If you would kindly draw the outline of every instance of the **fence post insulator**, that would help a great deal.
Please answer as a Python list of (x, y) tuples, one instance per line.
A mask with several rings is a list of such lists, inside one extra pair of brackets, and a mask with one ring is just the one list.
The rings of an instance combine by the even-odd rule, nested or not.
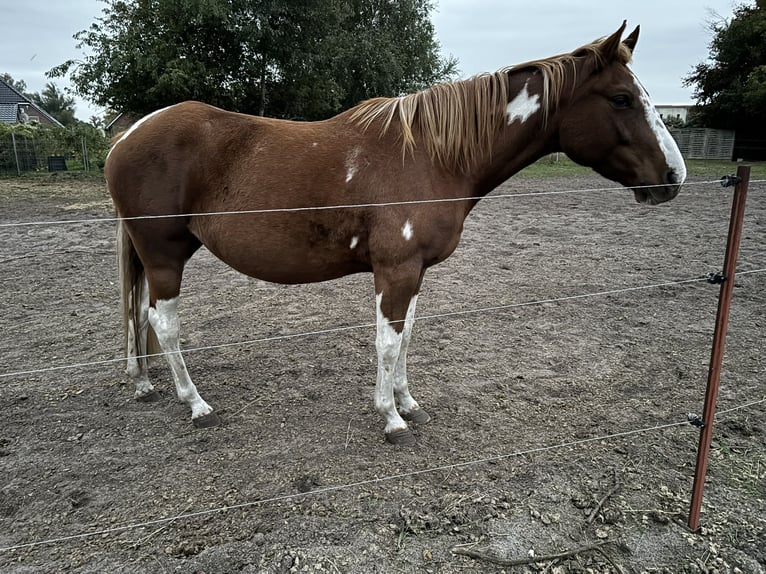
[(721, 179), (721, 186), (725, 188), (728, 187), (732, 187), (741, 182), (741, 178), (735, 175), (724, 175)]
[(687, 419), (691, 425), (701, 429), (705, 427), (705, 424), (701, 415), (695, 413), (687, 413)]
[(726, 280), (724, 273), (719, 271), (714, 273), (712, 272), (708, 273), (706, 277), (707, 282), (714, 285), (719, 284), (723, 284)]

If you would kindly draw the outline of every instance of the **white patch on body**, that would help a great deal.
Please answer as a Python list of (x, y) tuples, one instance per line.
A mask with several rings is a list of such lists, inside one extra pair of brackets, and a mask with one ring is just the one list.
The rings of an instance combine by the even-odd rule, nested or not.
[(313, 142), (312, 145), (312, 147), (317, 147), (318, 145), (318, 143), (317, 142)]
[(507, 106), (506, 114), (508, 118), (508, 126), (518, 119), (522, 123), (526, 122), (529, 118), (541, 108), (539, 101), (539, 95), (536, 94), (530, 95), (528, 89), (528, 80), (522, 89)]
[(402, 228), (402, 236), (408, 241), (412, 239), (413, 235), (413, 228), (411, 223), (408, 219)]
[(171, 368), (176, 386), (178, 398), (190, 406), (192, 411), (192, 419), (209, 414), (214, 410), (200, 397), (187, 371), (184, 360), (180, 352), (180, 331), (178, 315), (178, 297), (168, 300), (157, 300), (154, 307), (150, 307), (148, 314), (149, 321), (156, 334), (162, 350)]
[(167, 107), (157, 110), (145, 116), (134, 123), (114, 144), (109, 151), (107, 155), (107, 159), (113, 150), (139, 127), (148, 120), (167, 110), (174, 106), (172, 105)]
[(350, 243), (350, 249), (354, 249), (357, 247), (359, 240), (358, 236), (353, 236)]
[(350, 183), (358, 171), (359, 167), (358, 162), (359, 157), (361, 153), (361, 149), (356, 145), (347, 158), (345, 163), (346, 171), (346, 183)]
[(403, 337), (402, 333), (397, 333), (388, 319), (383, 314), (381, 307), (383, 292), (376, 295), (376, 307), (377, 325), (376, 346), (378, 357), (378, 371), (375, 395), (375, 408), (386, 420), (385, 432), (390, 433), (397, 430), (406, 429), (407, 425), (397, 411), (394, 396), (394, 391), (396, 387), (397, 365), (399, 360)]
[(687, 174), (685, 164), (681, 153), (676, 143), (653, 104), (651, 102), (648, 94), (634, 75), (634, 81), (637, 87), (641, 104), (642, 104), (647, 122), (655, 135), (659, 146), (665, 157), (668, 168), (673, 171), (677, 178), (677, 184), (684, 183)]

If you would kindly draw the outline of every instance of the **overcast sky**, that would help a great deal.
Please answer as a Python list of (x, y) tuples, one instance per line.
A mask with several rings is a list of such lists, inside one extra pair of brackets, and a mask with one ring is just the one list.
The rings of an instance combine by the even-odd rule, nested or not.
[[(698, 63), (706, 59), (711, 35), (706, 24), (717, 14), (726, 18), (731, 16), (735, 2), (731, 0), (612, 0), (608, 2), (589, 0), (439, 0), (433, 17), (438, 38), (445, 53), (457, 57), (462, 77), (499, 69), (508, 65), (569, 51), (598, 37), (610, 34), (627, 18), (630, 31), (640, 23), (641, 34), (634, 56), (634, 69), (657, 104), (679, 104), (692, 102), (692, 91), (682, 86), (681, 79)], [(76, 49), (73, 34), (88, 27), (101, 13), (104, 3), (98, 0), (40, 0), (29, 2), (0, 0), (0, 73), (8, 73), (16, 79), (25, 81), (29, 91), (40, 92), (48, 80), (44, 72), (68, 59), (81, 57), (82, 53)], [(76, 115), (83, 120), (103, 111), (78, 98)], [(69, 85), (64, 79), (54, 79), (61, 88)]]

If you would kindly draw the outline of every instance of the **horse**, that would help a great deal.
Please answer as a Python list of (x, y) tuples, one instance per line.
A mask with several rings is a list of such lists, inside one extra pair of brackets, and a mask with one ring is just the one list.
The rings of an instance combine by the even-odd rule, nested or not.
[(624, 38), (625, 23), (614, 33), (565, 54), (519, 64), (464, 80), (439, 84), (403, 97), (370, 99), (325, 121), (298, 122), (234, 113), (189, 100), (148, 114), (115, 139), (105, 163), (106, 182), (118, 215), (118, 257), (128, 374), (135, 384), (135, 400), (150, 401), (160, 398), (148, 378), (147, 356), (158, 350), (167, 357), (179, 399), (189, 406), (195, 427), (217, 426), (222, 420), (199, 394), (187, 371), (179, 345), (179, 293), (185, 264), (202, 245), (225, 263), (244, 274), (270, 282), (296, 284), (324, 281), (359, 272), (372, 272), (375, 292), (377, 369), (374, 406), (385, 420), (385, 439), (392, 444), (412, 444), (415, 439), (410, 425), (426, 424), (431, 418), (409, 392), (406, 361), (419, 293), (426, 269), (448, 258), (458, 246), (465, 218), (480, 199), (521, 169), (555, 151), (632, 190), (637, 202), (653, 205), (674, 199), (687, 175), (682, 155), (629, 65), (641, 28)]

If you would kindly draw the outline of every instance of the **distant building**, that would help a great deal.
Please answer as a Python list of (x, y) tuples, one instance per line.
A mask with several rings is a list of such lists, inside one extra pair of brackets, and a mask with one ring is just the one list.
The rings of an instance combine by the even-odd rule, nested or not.
[(8, 124), (27, 123), (38, 123), (42, 125), (58, 127), (64, 127), (61, 123), (8, 83), (0, 79), (0, 122)]
[(120, 113), (104, 127), (107, 137), (113, 137), (129, 128), (138, 118), (130, 114)]
[(689, 113), (695, 106), (692, 104), (671, 104), (667, 105), (656, 105), (655, 107), (660, 116), (663, 121), (674, 120), (680, 121), (684, 123), (688, 122)]

